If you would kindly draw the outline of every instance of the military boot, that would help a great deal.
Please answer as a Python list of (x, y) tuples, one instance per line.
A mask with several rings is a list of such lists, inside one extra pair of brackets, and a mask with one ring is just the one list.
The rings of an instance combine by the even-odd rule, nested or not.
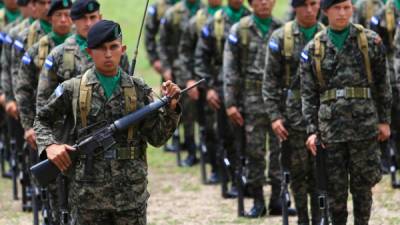
[(263, 194), (263, 187), (261, 186), (252, 188), (253, 190), (254, 205), (248, 213), (246, 213), (245, 217), (250, 218), (256, 218), (263, 217), (265, 216), (267, 211), (266, 209), (265, 200)]
[(198, 163), (199, 160), (197, 159), (196, 152), (196, 145), (193, 137), (189, 137), (191, 138), (186, 138), (186, 142), (185, 142), (187, 147), (188, 153), (188, 154), (187, 158), (183, 161), (182, 165), (185, 167), (189, 167), (193, 166)]
[[(269, 214), (269, 215), (274, 216), (278, 216), (282, 215), (282, 201), (280, 197), (280, 185), (274, 185), (273, 183), (271, 194), (268, 208)], [(297, 213), (295, 209), (290, 207), (289, 206), (288, 211), (289, 216), (295, 216)]]

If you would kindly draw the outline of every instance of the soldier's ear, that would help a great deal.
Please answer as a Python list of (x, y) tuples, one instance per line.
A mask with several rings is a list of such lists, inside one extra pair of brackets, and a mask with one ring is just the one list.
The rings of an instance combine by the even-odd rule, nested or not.
[(124, 55), (125, 51), (126, 53), (127, 47), (126, 45), (122, 45), (122, 52)]
[(100, 14), (99, 15), (100, 20), (102, 20), (103, 16), (104, 15)]

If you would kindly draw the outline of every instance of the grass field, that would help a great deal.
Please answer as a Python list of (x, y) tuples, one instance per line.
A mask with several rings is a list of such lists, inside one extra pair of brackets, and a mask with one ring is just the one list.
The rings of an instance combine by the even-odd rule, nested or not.
[[(182, 224), (186, 225), (203, 224), (264, 224), (275, 225), (282, 224), (280, 217), (269, 217), (257, 220), (238, 219), (236, 215), (236, 200), (223, 200), (220, 196), (220, 186), (203, 186), (200, 181), (200, 170), (198, 166), (191, 168), (177, 168), (175, 161), (175, 155), (167, 154), (157, 149), (149, 148), (148, 152), (149, 166), (149, 188), (151, 195), (148, 210), (148, 221), (150, 225), (167, 224)], [(129, 55), (132, 56), (135, 47), (144, 8), (145, 0), (100, 0), (102, 6), (103, 18), (115, 20), (122, 24), (124, 36), (124, 41), (128, 46)], [(395, 191), (390, 188), (388, 176), (374, 189), (374, 202), (371, 225), (400, 225), (400, 191)], [(0, 225), (31, 225), (31, 215), (20, 212), (20, 202), (11, 201), (11, 181), (0, 179)], [(147, 83), (156, 88), (160, 78), (149, 66), (143, 44), (141, 44), (137, 66), (137, 73), (145, 79)], [(276, 0), (277, 4), (273, 14), (279, 18), (283, 17), (289, 0)], [(269, 187), (266, 187), (266, 198), (269, 198)], [(290, 224), (295, 224), (297, 219), (291, 218)], [(251, 201), (246, 201), (247, 208), (251, 207)], [(353, 224), (351, 215), (348, 224)], [(351, 199), (348, 206), (351, 212)]]

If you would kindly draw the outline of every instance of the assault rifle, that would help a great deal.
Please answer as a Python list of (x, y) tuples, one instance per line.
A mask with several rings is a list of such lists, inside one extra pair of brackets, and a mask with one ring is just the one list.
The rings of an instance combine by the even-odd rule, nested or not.
[(281, 142), (281, 159), (280, 159), (282, 167), (282, 175), (281, 190), (282, 212), (283, 225), (289, 225), (289, 208), (291, 204), (291, 199), (289, 191), (290, 177), (290, 168), (291, 160), (290, 162), (291, 154), (291, 150), (289, 145), (288, 144), (288, 140)]
[(316, 166), (317, 185), (318, 193), (318, 199), (321, 219), (318, 224), (321, 225), (329, 225), (329, 208), (327, 200), (327, 180), (326, 159), (326, 151), (322, 146), (322, 144), (318, 141), (316, 147), (317, 145)]

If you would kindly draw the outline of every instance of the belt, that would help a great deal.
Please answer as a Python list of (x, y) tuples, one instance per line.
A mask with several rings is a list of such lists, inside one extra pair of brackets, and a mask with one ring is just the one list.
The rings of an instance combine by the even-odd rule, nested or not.
[(285, 91), (288, 93), (287, 94), (287, 98), (298, 100), (302, 99), (301, 98), (301, 95), (300, 90), (298, 90), (289, 89)]
[(247, 89), (251, 89), (253, 88), (257, 90), (261, 90), (262, 86), (262, 81), (253, 80), (247, 79), (245, 79), (244, 84), (245, 84), (245, 88)]
[[(101, 156), (108, 160), (131, 160), (138, 159), (141, 157), (142, 151), (140, 151), (140, 148), (135, 147), (131, 146), (133, 147), (119, 147), (110, 149), (101, 154)], [(87, 155), (85, 154), (81, 154), (80, 157), (81, 159), (85, 160), (87, 157)], [(98, 153), (94, 153), (94, 157), (96, 157), (96, 154)]]
[(333, 100), (336, 100), (340, 98), (351, 99), (370, 99), (371, 97), (371, 92), (370, 88), (356, 87), (347, 87), (343, 89), (336, 89), (336, 88), (325, 91), (320, 98), (320, 102), (325, 102)]

